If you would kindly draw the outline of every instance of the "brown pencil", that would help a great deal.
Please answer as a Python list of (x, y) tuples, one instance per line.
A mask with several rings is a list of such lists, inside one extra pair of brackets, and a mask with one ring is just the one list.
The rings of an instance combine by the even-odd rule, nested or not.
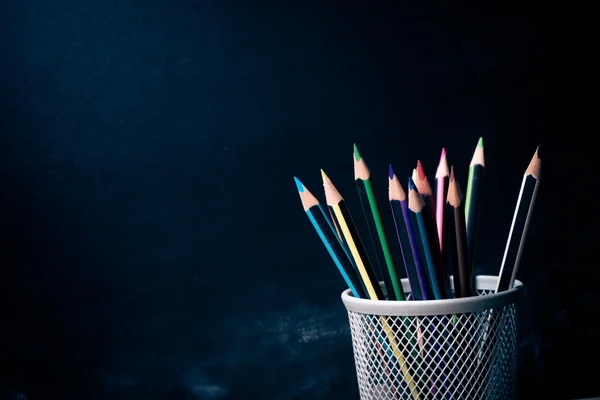
[(459, 184), (454, 175), (454, 168), (452, 165), (450, 176), (447, 198), (448, 207), (452, 209), (453, 219), (453, 229), (449, 231), (451, 247), (450, 251), (456, 251), (456, 257), (453, 257), (456, 262), (454, 270), (454, 285), (455, 297), (468, 297), (470, 294), (470, 280), (466, 234), (466, 228), (464, 206), (464, 197)]

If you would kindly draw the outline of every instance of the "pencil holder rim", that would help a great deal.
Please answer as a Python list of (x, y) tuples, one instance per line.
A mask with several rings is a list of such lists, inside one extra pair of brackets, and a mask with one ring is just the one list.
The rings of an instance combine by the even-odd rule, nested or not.
[[(436, 300), (400, 301), (385, 301), (355, 298), (349, 288), (342, 292), (341, 298), (347, 310), (355, 313), (392, 316), (416, 316), (460, 314), (500, 308), (510, 304), (517, 303), (523, 291), (523, 283), (516, 279), (514, 289), (481, 296), (473, 296), (465, 298)], [(476, 288), (480, 290), (495, 290), (498, 276), (476, 275), (475, 280)], [(410, 286), (406, 277), (402, 281), (403, 288), (406, 293), (410, 293)]]

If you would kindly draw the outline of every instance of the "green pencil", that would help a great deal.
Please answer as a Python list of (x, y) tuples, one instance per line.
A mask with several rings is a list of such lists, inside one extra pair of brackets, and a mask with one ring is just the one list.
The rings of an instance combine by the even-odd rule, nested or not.
[(404, 300), (405, 296), (400, 282), (389, 244), (372, 183), (370, 179), (370, 172), (364, 160), (360, 155), (355, 144), (354, 146), (354, 164), (355, 180), (359, 194), (360, 201), (366, 218), (369, 232), (375, 248), (376, 257), (381, 269), (382, 264), (386, 264), (388, 273), (383, 273), (384, 282), (386, 286), (388, 299), (391, 300)]

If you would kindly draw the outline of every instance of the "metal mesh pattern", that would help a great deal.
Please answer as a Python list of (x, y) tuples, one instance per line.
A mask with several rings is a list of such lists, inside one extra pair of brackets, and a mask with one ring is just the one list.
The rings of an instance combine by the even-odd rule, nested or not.
[[(510, 304), (501, 308), (453, 315), (411, 316), (385, 316), (348, 312), (360, 395), (362, 400), (404, 399), (511, 399), (516, 397), (517, 340), (516, 331), (516, 304)], [(487, 295), (490, 291), (480, 291), (478, 295)]]

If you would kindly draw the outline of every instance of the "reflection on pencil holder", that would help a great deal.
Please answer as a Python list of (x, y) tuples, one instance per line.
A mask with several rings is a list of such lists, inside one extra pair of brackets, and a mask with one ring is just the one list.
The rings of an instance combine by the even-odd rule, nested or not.
[[(416, 301), (377, 301), (354, 298), (349, 290), (342, 292), (342, 299), (348, 312), (360, 395), (361, 400), (413, 399), (516, 399), (517, 369), (517, 304), (522, 292), (522, 282), (516, 281), (515, 288), (495, 294), (497, 276), (476, 276), (475, 287), (479, 296), (455, 299)], [(402, 279), (403, 289), (410, 299), (410, 288), (407, 279)]]

